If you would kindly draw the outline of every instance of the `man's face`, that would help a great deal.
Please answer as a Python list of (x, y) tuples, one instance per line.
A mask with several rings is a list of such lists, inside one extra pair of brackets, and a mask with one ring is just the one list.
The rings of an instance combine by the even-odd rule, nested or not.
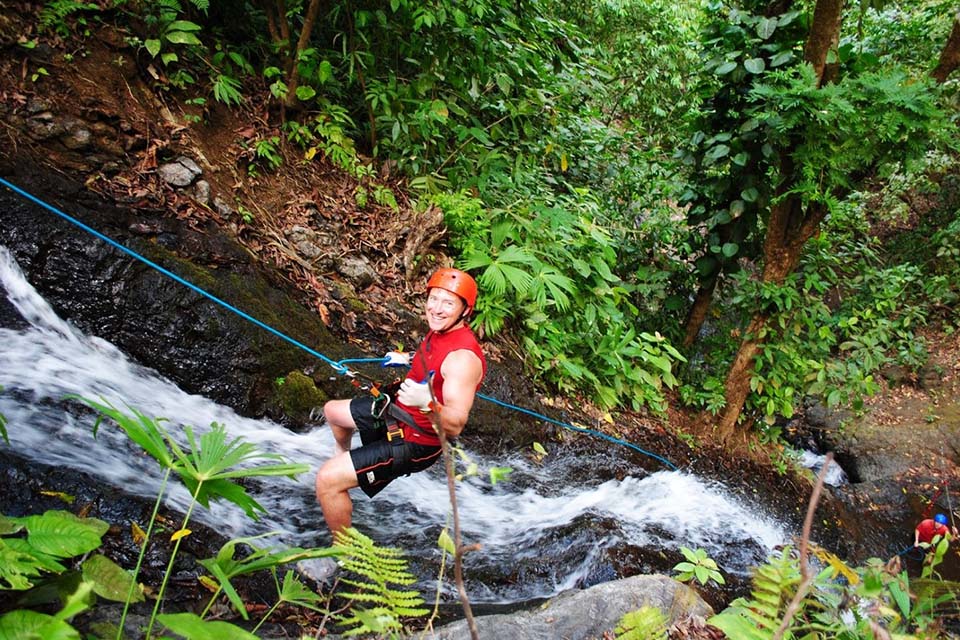
[(429, 292), (426, 303), (426, 319), (430, 329), (434, 331), (440, 331), (451, 328), (465, 308), (465, 303), (460, 297), (444, 289), (432, 288)]

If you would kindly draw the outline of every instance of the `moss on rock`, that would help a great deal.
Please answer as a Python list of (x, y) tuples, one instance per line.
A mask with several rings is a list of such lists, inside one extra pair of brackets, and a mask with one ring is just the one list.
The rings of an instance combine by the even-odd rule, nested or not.
[(284, 413), (290, 418), (298, 422), (303, 422), (307, 420), (312, 409), (320, 407), (329, 399), (326, 393), (317, 388), (313, 379), (299, 371), (292, 371), (287, 376), (277, 383), (277, 399)]

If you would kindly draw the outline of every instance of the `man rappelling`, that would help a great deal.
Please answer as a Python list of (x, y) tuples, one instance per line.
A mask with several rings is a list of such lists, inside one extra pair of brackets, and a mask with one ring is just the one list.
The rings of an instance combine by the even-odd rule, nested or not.
[[(328, 401), (322, 411), (336, 441), (335, 454), (317, 471), (316, 495), (329, 530), (335, 534), (351, 525), (353, 504), (348, 490), (359, 486), (370, 499), (395, 479), (430, 467), (441, 455), (441, 445), (435, 425), (449, 438), (456, 438), (464, 428), (486, 369), (486, 361), (477, 339), (466, 322), (477, 300), (477, 285), (471, 276), (457, 269), (441, 268), (432, 275), (427, 284), (425, 315), (429, 331), (414, 353), (390, 352), (384, 358), (385, 366), (411, 366), (410, 370), (400, 386), (395, 399), (384, 393)], [(359, 431), (362, 445), (350, 450), (353, 431)]]
[(914, 548), (925, 549), (930, 547), (934, 542), (946, 537), (957, 537), (957, 527), (948, 527), (948, 519), (946, 515), (942, 513), (937, 513), (934, 518), (927, 518), (923, 520), (916, 526), (915, 531)]

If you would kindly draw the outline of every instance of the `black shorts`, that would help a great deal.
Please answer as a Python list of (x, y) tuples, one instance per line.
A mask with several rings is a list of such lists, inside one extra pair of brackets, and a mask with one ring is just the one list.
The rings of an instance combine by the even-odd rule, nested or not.
[(388, 415), (378, 418), (373, 415), (372, 408), (374, 398), (370, 396), (351, 399), (350, 411), (361, 437), (362, 446), (350, 451), (353, 466), (356, 471), (359, 486), (368, 497), (373, 497), (395, 479), (428, 468), (440, 457), (441, 448), (437, 446), (427, 446), (396, 439), (392, 441), (387, 440), (387, 421), (395, 423), (396, 419)]

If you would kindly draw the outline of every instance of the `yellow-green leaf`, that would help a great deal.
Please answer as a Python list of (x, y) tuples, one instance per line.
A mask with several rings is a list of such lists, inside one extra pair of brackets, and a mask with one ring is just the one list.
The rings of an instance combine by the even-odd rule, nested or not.
[(179, 530), (175, 532), (171, 535), (171, 541), (173, 542), (183, 538), (191, 534), (192, 531), (184, 528)]

